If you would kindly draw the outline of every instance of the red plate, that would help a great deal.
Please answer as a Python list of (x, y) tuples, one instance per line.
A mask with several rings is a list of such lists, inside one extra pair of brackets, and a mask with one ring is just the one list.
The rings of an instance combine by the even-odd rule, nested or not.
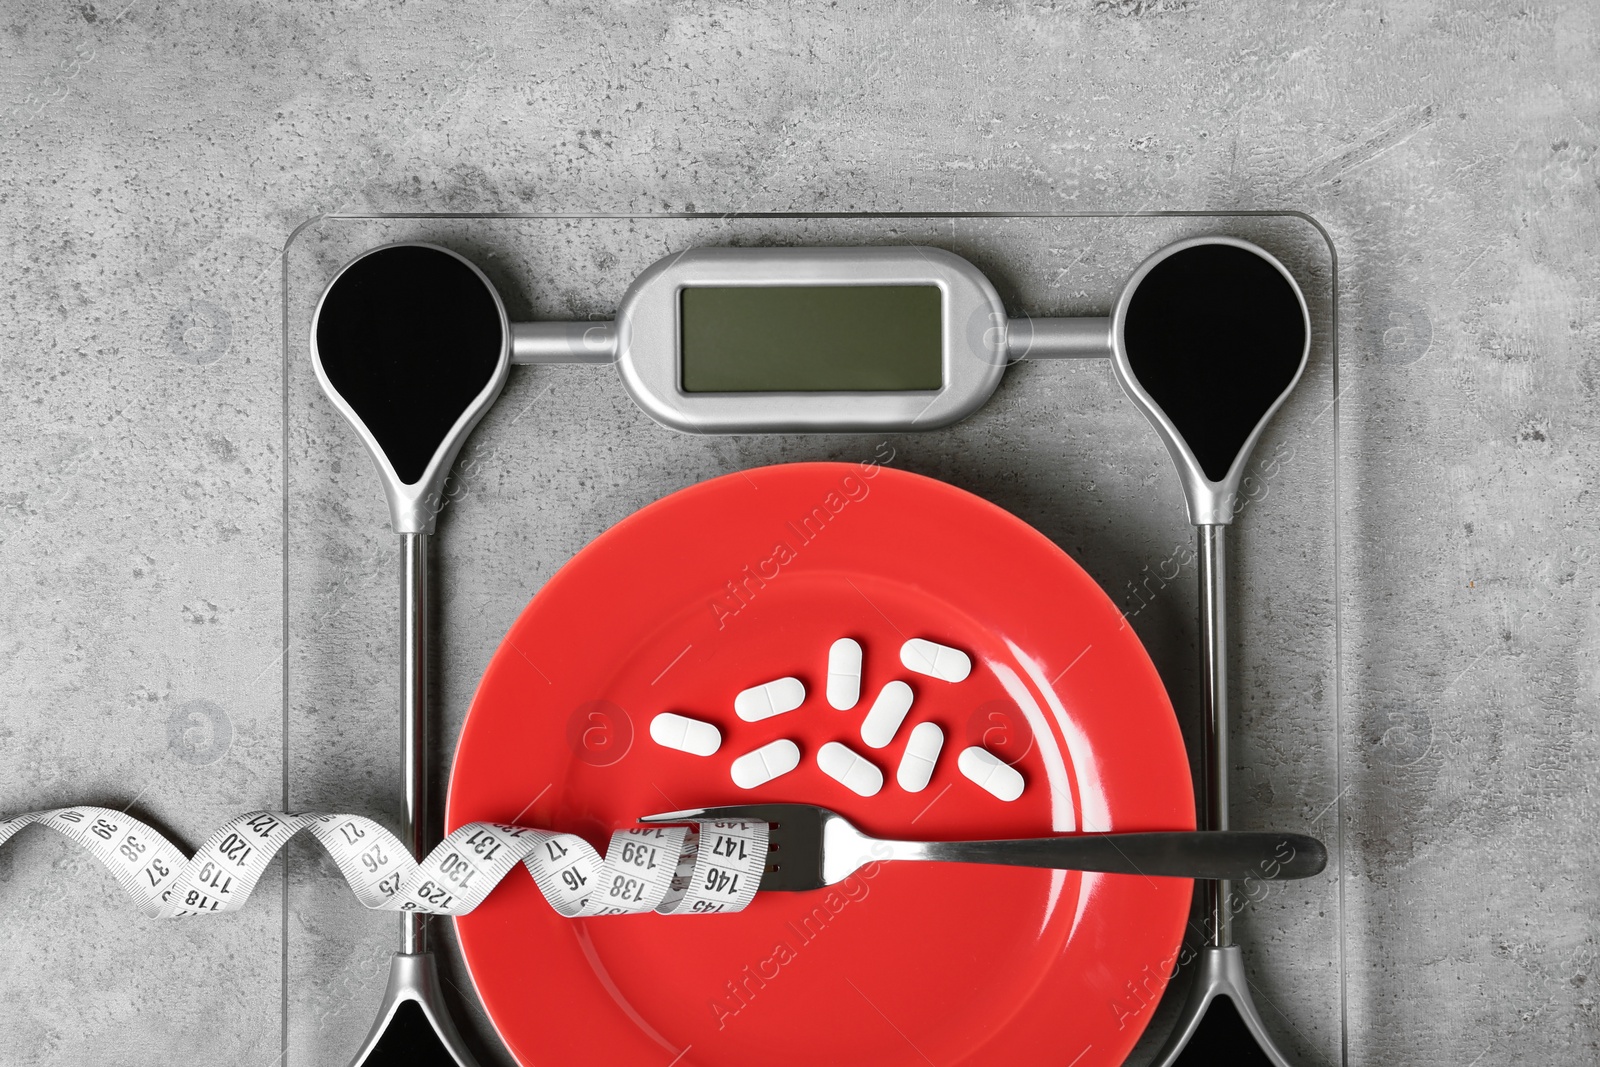
[[(938, 839), (1194, 827), (1193, 797), (1184, 749), (1166, 693), (1149, 658), (1108, 598), (1064, 552), (1020, 520), (977, 497), (935, 480), (867, 464), (804, 463), (739, 472), (688, 488), (647, 507), (596, 539), (539, 591), (492, 659), (467, 719), (452, 775), (447, 822), (510, 821), (579, 833), (601, 848), (612, 830), (650, 812), (753, 800), (820, 802), (877, 835)], [(489, 1017), (524, 1066), (809, 1067), (1121, 1063), (1145, 1025), (1175, 959), (1192, 892), (1189, 880), (893, 862), (814, 894), (760, 894), (745, 912), (729, 916), (560, 919), (525, 873), (515, 872), (473, 913), (457, 921), (466, 960)], [(876, 753), (859, 744), (858, 726), (876, 691), (895, 677), (911, 682), (917, 703), (891, 746)], [(1028, 783), (1020, 800), (1004, 804), (960, 776), (955, 755), (968, 744), (983, 744), (1018, 767)], [(839, 636), (854, 636), (866, 650), (861, 704), (846, 713), (829, 708), (824, 695), (827, 647)], [(863, 800), (820, 772), (814, 753), (829, 740), (847, 741), (886, 771), (883, 792)], [(944, 727), (947, 742), (928, 789), (908, 795), (893, 779), (911, 725), (928, 718)], [(801, 745), (801, 768), (751, 792), (732, 785), (728, 767), (736, 756), (782, 736)], [(717, 723), (723, 748), (706, 759), (657, 747), (648, 736), (650, 718), (670, 709)], [(897, 659), (900, 643), (919, 635), (968, 651), (973, 674), (957, 685), (907, 673)], [(806, 683), (801, 709), (751, 725), (732, 714), (735, 692), (789, 674)]]

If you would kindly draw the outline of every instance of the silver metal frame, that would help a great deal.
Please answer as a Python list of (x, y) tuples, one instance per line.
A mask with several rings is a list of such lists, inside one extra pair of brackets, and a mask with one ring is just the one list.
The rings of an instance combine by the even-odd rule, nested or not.
[[(404, 243), (447, 253), (470, 268), (493, 298), (503, 332), (498, 362), (490, 380), (456, 420), (415, 485), (402, 482), (363, 420), (336, 390), (326, 374), (317, 345), (317, 324), (329, 292), (345, 272), (366, 256), (384, 249), (373, 249), (345, 265), (325, 289), (312, 320), (310, 344), (314, 369), (322, 390), (357, 431), (377, 467), (389, 504), (393, 526), (401, 539), (401, 693), (403, 792), (401, 836), (416, 861), (425, 858), (431, 845), (427, 769), (429, 729), (428, 686), (428, 546), (442, 502), (443, 484), (465, 439), (497, 397), (509, 373), (512, 333), (503, 302), (486, 275), (467, 259), (440, 246), (419, 242)], [(476, 1067), (442, 1001), (435, 959), (428, 950), (427, 915), (419, 912), (401, 913), (401, 951), (392, 958), (390, 978), (377, 1020), (350, 1065), (361, 1067), (374, 1052), (403, 1001), (416, 1001), (456, 1067)]]
[[(430, 535), (423, 533), (401, 534), (401, 581), (402, 665), (401, 688), (403, 793), (401, 837), (417, 861), (425, 858), (431, 846), (428, 821), (429, 793), (427, 776), (429, 728), (428, 701), (428, 643), (429, 635), (428, 554)], [(427, 952), (427, 915), (419, 912), (402, 913), (402, 953), (411, 954)]]
[(511, 327), (511, 362), (516, 364), (539, 365), (562, 364), (607, 364), (615, 361), (617, 349), (615, 326), (614, 322), (556, 321), (513, 323)]
[[(1125, 283), (1111, 316), (1110, 344), (1115, 373), (1123, 389), (1157, 429), (1179, 473), (1192, 525), (1227, 525), (1232, 522), (1236, 501), (1248, 460), (1265, 427), (1303, 375), (1309, 357), (1311, 334), (1309, 311), (1299, 285), (1281, 262), (1259, 246), (1241, 239), (1219, 236), (1202, 236), (1168, 245), (1144, 261)], [(1216, 483), (1208, 479), (1167, 415), (1137, 381), (1127, 354), (1124, 333), (1127, 311), (1140, 282), (1161, 262), (1180, 251), (1203, 245), (1228, 245), (1252, 252), (1274, 266), (1289, 283), (1299, 303), (1305, 326), (1305, 342), (1296, 374), (1245, 441), (1226, 476)]]
[(1195, 1035), (1211, 1003), (1219, 996), (1227, 996), (1266, 1059), (1275, 1067), (1291, 1067), (1289, 1062), (1273, 1043), (1253, 1002), (1240, 947), (1231, 945), (1205, 945), (1198, 952), (1196, 973), (1180, 1011), (1178, 1022), (1150, 1067), (1174, 1067), (1189, 1042)]
[[(699, 247), (658, 260), (635, 279), (622, 300), (615, 326), (617, 362), (625, 387), (637, 404), (661, 424), (689, 433), (856, 432), (889, 429), (934, 429), (960, 420), (980, 407), (996, 389), (1006, 364), (1005, 310), (992, 284), (974, 265), (944, 249), (910, 245), (885, 247), (788, 247), (766, 248)], [(787, 286), (935, 285), (943, 292), (943, 386), (935, 391), (687, 393), (680, 386), (680, 293), (687, 287)]]
[[(1161, 436), (1178, 472), (1190, 520), (1197, 533), (1201, 691), (1202, 820), (1206, 830), (1228, 830), (1229, 759), (1228, 650), (1226, 527), (1232, 522), (1237, 494), (1253, 451), (1266, 426), (1304, 374), (1310, 351), (1311, 334), (1308, 308), (1298, 284), (1280, 261), (1252, 243), (1229, 237), (1200, 237), (1169, 245), (1145, 260), (1124, 285), (1110, 320), (1112, 355), (1117, 380)], [(1263, 414), (1238, 451), (1226, 476), (1216, 483), (1207, 478), (1176, 427), (1135, 377), (1126, 351), (1124, 331), (1127, 311), (1137, 287), (1153, 268), (1175, 253), (1200, 245), (1220, 244), (1248, 250), (1272, 264), (1287, 280), (1298, 301), (1304, 321), (1305, 342), (1294, 377)], [(1196, 891), (1202, 895), (1206, 932), (1193, 985), (1154, 1067), (1172, 1067), (1197, 1031), (1210, 1004), (1221, 994), (1228, 997), (1265, 1056), (1276, 1067), (1290, 1067), (1266, 1030), (1253, 1003), (1239, 947), (1233, 943), (1230, 881), (1197, 879)]]
[[(461, 445), (501, 391), (509, 373), (512, 331), (503, 301), (486, 275), (471, 261), (448, 248), (425, 242), (397, 242), (367, 251), (346, 264), (327, 285), (317, 303), (311, 322), (310, 345), (314, 372), (324, 392), (357, 431), (379, 471), (396, 534), (432, 533), (443, 501), (442, 490)], [(424, 247), (448, 254), (470, 268), (493, 298), (502, 330), (502, 344), (494, 374), (453, 426), (419, 480), (409, 485), (399, 478), (367, 426), (331, 384), (324, 369), (317, 344), (318, 323), (327, 296), (342, 275), (367, 256), (398, 246)]]
[(1088, 358), (1112, 358), (1111, 321), (1109, 317), (1025, 318), (1008, 320), (1006, 335), (1008, 353), (1013, 360), (1034, 360)]
[[(1226, 578), (1226, 526), (1208, 525), (1197, 528), (1201, 697), (1202, 826), (1208, 830), (1228, 830), (1229, 762)], [(1208, 944), (1220, 946), (1232, 945), (1232, 916), (1228, 904), (1232, 889), (1229, 880), (1201, 881), (1206, 900), (1205, 909), (1209, 916)]]
[[(389, 980), (375, 1021), (349, 1067), (362, 1067), (373, 1054), (397, 1011), (405, 1001), (414, 1001), (420, 1007), (440, 1042), (452, 1058), (456, 1067), (477, 1067), (477, 1061), (467, 1049), (444, 1003), (436, 961), (431, 953), (414, 954), (400, 953), (392, 956)], [(441, 1063), (436, 1067), (450, 1067)]]

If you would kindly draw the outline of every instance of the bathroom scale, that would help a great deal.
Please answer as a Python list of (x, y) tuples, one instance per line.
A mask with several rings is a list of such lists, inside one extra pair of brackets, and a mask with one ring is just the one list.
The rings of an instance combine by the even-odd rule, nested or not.
[[(485, 815), (572, 829), (596, 841), (620, 818), (751, 797), (729, 780), (728, 762), (763, 739), (792, 735), (804, 750), (800, 768), (756, 791), (765, 799), (823, 800), (870, 831), (925, 835), (1052, 832), (1058, 814), (1091, 829), (1086, 763), (1027, 667), (1032, 661), (1065, 703), (1102, 651), (1079, 604), (1051, 616), (1036, 574), (1006, 592), (1071, 648), (992, 622), (990, 601), (942, 589), (977, 567), (1004, 566), (1000, 550), (880, 589), (866, 579), (938, 540), (934, 524), (918, 522), (869, 567), (833, 559), (830, 540), (892, 496), (883, 487), (919, 476), (995, 511), (1052, 549), (1126, 630), (1179, 706), (1156, 715), (1174, 735), (1194, 720), (1193, 535), (1172, 495), (1171, 462), (1101, 360), (1014, 363), (972, 414), (943, 428), (910, 434), (863, 425), (854, 433), (681, 433), (639, 399), (648, 382), (587, 366), (514, 367), (501, 398), (463, 447), (436, 506), (448, 551), (436, 557), (438, 778), (452, 777), (449, 825)], [(367, 457), (320, 395), (302, 351), (317, 299), (334, 273), (362, 251), (402, 240), (440, 244), (477, 263), (503, 296), (509, 322), (613, 322), (629, 285), (652, 265), (691, 247), (914, 246), (945, 248), (981, 269), (1013, 316), (1100, 316), (1129, 273), (1155, 249), (1202, 233), (1231, 233), (1272, 251), (1304, 286), (1317, 341), (1305, 380), (1258, 447), (1240, 502), (1252, 511), (1236, 546), (1261, 580), (1239, 583), (1233, 654), (1242, 707), (1238, 828), (1310, 823), (1338, 858), (1340, 754), (1335, 264), (1323, 234), (1303, 215), (1151, 215), (333, 216), (308, 223), (286, 248), (282, 444), (285, 656), (262, 684), (281, 679), (284, 804), (291, 809), (385, 811), (396, 789), (389, 650), (371, 640), (370, 619), (393, 614), (393, 553)], [(1118, 923), (1120, 944), (1140, 928), (1159, 951), (1126, 974), (1114, 952), (1088, 954), (1111, 876), (1054, 875), (1020, 872), (885, 868), (807, 918), (762, 910), (696, 919), (557, 920), (521, 871), (463, 921), (434, 921), (442, 975), (466, 1020), (480, 992), (489, 1018), (523, 1064), (560, 1045), (535, 1034), (585, 1018), (651, 1063), (783, 1062), (782, 1039), (814, 1055), (926, 1063), (893, 1027), (958, 1063), (1027, 1052), (1004, 1043), (1053, 982), (1101, 1010), (1137, 1065), (1168, 1027), (1156, 994), (1182, 931), (1189, 885), (1173, 889), (1177, 927)], [(748, 477), (799, 462), (844, 462), (870, 491), (864, 499), (811, 500), (784, 517), (809, 536), (786, 562), (770, 543), (707, 564), (724, 599), (667, 617), (642, 580), (586, 604), (618, 642), (606, 673), (564, 680), (561, 672), (596, 661), (593, 649), (574, 652), (540, 606), (548, 596), (572, 597), (569, 572), (656, 509), (711, 486)], [(941, 717), (950, 749), (979, 741), (1016, 759), (1028, 785), (1018, 801), (1004, 804), (958, 777), (953, 759), (917, 797), (897, 792), (893, 774), (905, 729), (879, 759), (889, 784), (875, 798), (854, 797), (816, 769), (814, 748), (860, 725), (822, 701), (820, 676), (831, 640), (853, 635), (865, 648), (864, 703), (883, 685), (902, 638), (895, 627), (969, 651), (975, 671), (934, 705), (916, 676), (917, 706)], [(392, 947), (390, 922), (365, 917), (341, 887), (296, 858), (285, 871), (284, 1029), (292, 1058), (334, 1060), (360, 1042)], [(1253, 946), (1252, 977), (1273, 996), (1267, 1024), (1298, 1054), (1324, 1053), (1343, 1016), (1339, 881), (1255, 895), (1237, 920)], [(660, 708), (717, 721), (724, 747), (710, 762), (651, 742), (652, 696), (672, 685), (716, 687), (724, 703)], [(565, 922), (584, 972), (508, 963), (498, 978), (487, 961), (512, 910), (533, 926)], [(530, 730), (527, 748), (476, 741), (489, 694), (542, 673), (570, 707), (500, 712), (503, 728)], [(808, 701), (790, 715), (751, 725), (731, 716), (732, 693), (788, 673), (807, 679)], [(517, 795), (467, 795), (463, 770), (477, 757), (505, 760)], [(1057, 1031), (1046, 1061), (1091, 1063), (1115, 1044)], [(972, 904), (998, 876), (1029, 918), (1012, 924)], [(1033, 694), (1047, 728), (1000, 713), (1009, 683)], [(834, 611), (862, 593), (885, 609), (841, 624)], [(1133, 797), (1103, 813), (1120, 830), (1153, 798)], [(1067, 799), (1053, 808), (1045, 756), (1059, 754)], [(705, 526), (678, 554), (687, 560), (730, 531)], [(818, 1049), (816, 1035), (837, 1027), (855, 1044)], [(1177, 742), (1173, 743), (1184, 806), (1193, 802)], [(514, 335), (536, 358), (552, 337)], [(331, 982), (350, 993), (331, 1002), (315, 991)], [(776, 950), (791, 919), (793, 959)], [(634, 944), (650, 967), (618, 962)], [(982, 340), (990, 319), (960, 320)], [(758, 639), (776, 615), (785, 636)], [(855, 587), (823, 578), (826, 561)], [(914, 633), (896, 612), (928, 619)], [(1094, 734), (1090, 748), (1128, 743)], [(483, 1047), (485, 1064), (513, 1060)]]

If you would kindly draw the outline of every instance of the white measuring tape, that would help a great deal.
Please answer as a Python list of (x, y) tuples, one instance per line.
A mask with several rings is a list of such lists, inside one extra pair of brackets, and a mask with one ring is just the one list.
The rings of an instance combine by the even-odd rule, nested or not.
[(705, 822), (686, 827), (642, 827), (614, 831), (603, 859), (587, 841), (576, 835), (508, 824), (471, 823), (454, 830), (419, 864), (393, 833), (368, 818), (350, 815), (249, 812), (220, 826), (189, 859), (159, 832), (122, 812), (82, 806), (31, 813), (0, 822), (0, 847), (22, 828), (37, 823), (61, 832), (104, 864), (147, 916), (172, 917), (228, 912), (241, 908), (274, 856), (299, 832), (308, 831), (326, 848), (362, 905), (374, 909), (458, 915), (472, 911), (519, 861), (528, 869), (547, 901), (564, 917), (583, 917), (637, 913), (698, 914), (739, 911), (751, 903), (766, 865), (768, 839), (767, 823)]

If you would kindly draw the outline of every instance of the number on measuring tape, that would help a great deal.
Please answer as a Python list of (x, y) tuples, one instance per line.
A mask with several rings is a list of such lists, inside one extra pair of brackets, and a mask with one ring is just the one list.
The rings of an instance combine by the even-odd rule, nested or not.
[(478, 855), (486, 860), (492, 861), (502, 846), (500, 842), (491, 834), (483, 830), (477, 830), (467, 840), (466, 844)]
[(241, 908), (273, 858), (298, 832), (310, 832), (326, 849), (361, 903), (367, 908), (458, 915), (472, 911), (515, 866), (524, 865), (555, 911), (569, 918), (637, 913), (700, 914), (740, 910), (752, 900), (766, 861), (768, 826), (764, 823), (710, 822), (680, 827), (641, 827), (615, 831), (603, 856), (579, 836), (512, 824), (474, 823), (457, 828), (421, 862), (414, 861), (396, 836), (373, 820), (351, 815), (251, 812), (228, 821), (188, 858), (161, 834), (133, 817), (101, 808), (82, 807), (32, 813), (0, 821), (0, 847), (25, 826), (38, 823), (59, 831), (107, 866), (145, 914), (158, 918), (223, 913)]

